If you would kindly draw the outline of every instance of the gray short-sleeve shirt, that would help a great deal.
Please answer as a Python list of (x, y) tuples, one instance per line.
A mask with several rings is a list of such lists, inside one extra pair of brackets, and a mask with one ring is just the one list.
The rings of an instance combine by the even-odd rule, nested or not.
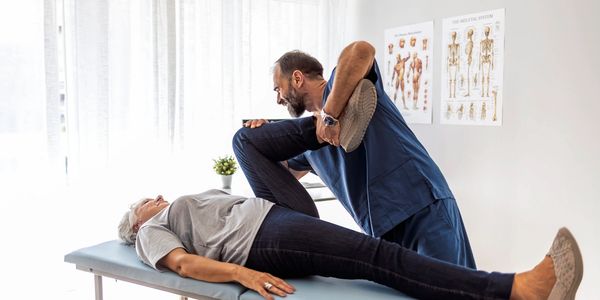
[(246, 261), (254, 239), (263, 221), (270, 209), (275, 204), (260, 198), (248, 198), (230, 195), (220, 190), (210, 190), (200, 194), (183, 196), (177, 199), (166, 208), (142, 225), (138, 232), (136, 240), (136, 250), (139, 257), (142, 261), (156, 269), (161, 269), (156, 263), (171, 251), (177, 248), (184, 248), (187, 252), (224, 262), (228, 262), (243, 265)]

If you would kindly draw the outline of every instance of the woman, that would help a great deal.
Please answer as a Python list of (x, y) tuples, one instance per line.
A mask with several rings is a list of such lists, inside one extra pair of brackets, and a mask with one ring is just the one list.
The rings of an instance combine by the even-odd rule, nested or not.
[(548, 254), (538, 265), (528, 272), (514, 274), (490, 273), (468, 269), (419, 255), (396, 244), (362, 234), (321, 220), (313, 216), (290, 209), (284, 198), (279, 201), (233, 196), (219, 190), (211, 190), (204, 193), (180, 197), (170, 204), (161, 197), (143, 199), (134, 204), (125, 214), (119, 226), (119, 237), (129, 243), (135, 243), (138, 255), (142, 261), (156, 269), (169, 269), (182, 276), (212, 282), (238, 282), (248, 288), (256, 291), (266, 299), (273, 299), (272, 294), (283, 296), (294, 292), (294, 288), (279, 277), (318, 275), (352, 279), (368, 279), (399, 290), (408, 295), (421, 299), (573, 299), (583, 273), (581, 255), (574, 239), (567, 229), (560, 229)]

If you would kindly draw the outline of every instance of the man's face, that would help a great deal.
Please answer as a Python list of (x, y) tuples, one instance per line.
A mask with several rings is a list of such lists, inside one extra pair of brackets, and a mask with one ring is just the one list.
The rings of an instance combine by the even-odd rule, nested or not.
[(295, 88), (292, 83), (292, 79), (281, 76), (280, 71), (278, 66), (276, 66), (273, 74), (274, 90), (277, 94), (277, 102), (278, 104), (286, 106), (288, 111), (292, 117), (299, 117), (305, 113), (306, 107), (305, 102), (307, 93), (302, 93)]

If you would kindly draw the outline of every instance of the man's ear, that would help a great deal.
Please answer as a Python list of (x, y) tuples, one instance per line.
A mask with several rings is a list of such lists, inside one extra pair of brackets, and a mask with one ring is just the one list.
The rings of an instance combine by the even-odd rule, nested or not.
[(299, 88), (303, 85), (304, 81), (304, 77), (303, 73), (299, 70), (295, 70), (292, 74), (292, 85), (293, 83), (294, 87)]
[(137, 230), (138, 232), (140, 226), (140, 222), (139, 221), (135, 223), (132, 228), (133, 228), (133, 231), (137, 233)]

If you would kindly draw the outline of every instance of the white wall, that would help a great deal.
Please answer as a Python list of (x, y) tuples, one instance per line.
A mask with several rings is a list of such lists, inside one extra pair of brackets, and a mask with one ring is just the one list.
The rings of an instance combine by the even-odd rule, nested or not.
[[(378, 60), (382, 61), (384, 29), (431, 20), (435, 20), (434, 81), (433, 97), (434, 125), (412, 125), (413, 129), (443, 171), (459, 203), (479, 267), (490, 270), (510, 271), (525, 270), (537, 263), (546, 252), (557, 228), (566, 224), (578, 239), (584, 256), (585, 273), (578, 299), (600, 299), (600, 289), (596, 286), (600, 279), (600, 200), (600, 100), (597, 93), (600, 83), (600, 35), (599, 2), (591, 0), (470, 1), (466, 0), (444, 1), (425, 0), (415, 1), (362, 1), (355, 2), (356, 22), (352, 38), (369, 40), (378, 50)], [(497, 128), (439, 125), (441, 44), (441, 22), (443, 18), (493, 9), (506, 8), (506, 22), (503, 126)]]

